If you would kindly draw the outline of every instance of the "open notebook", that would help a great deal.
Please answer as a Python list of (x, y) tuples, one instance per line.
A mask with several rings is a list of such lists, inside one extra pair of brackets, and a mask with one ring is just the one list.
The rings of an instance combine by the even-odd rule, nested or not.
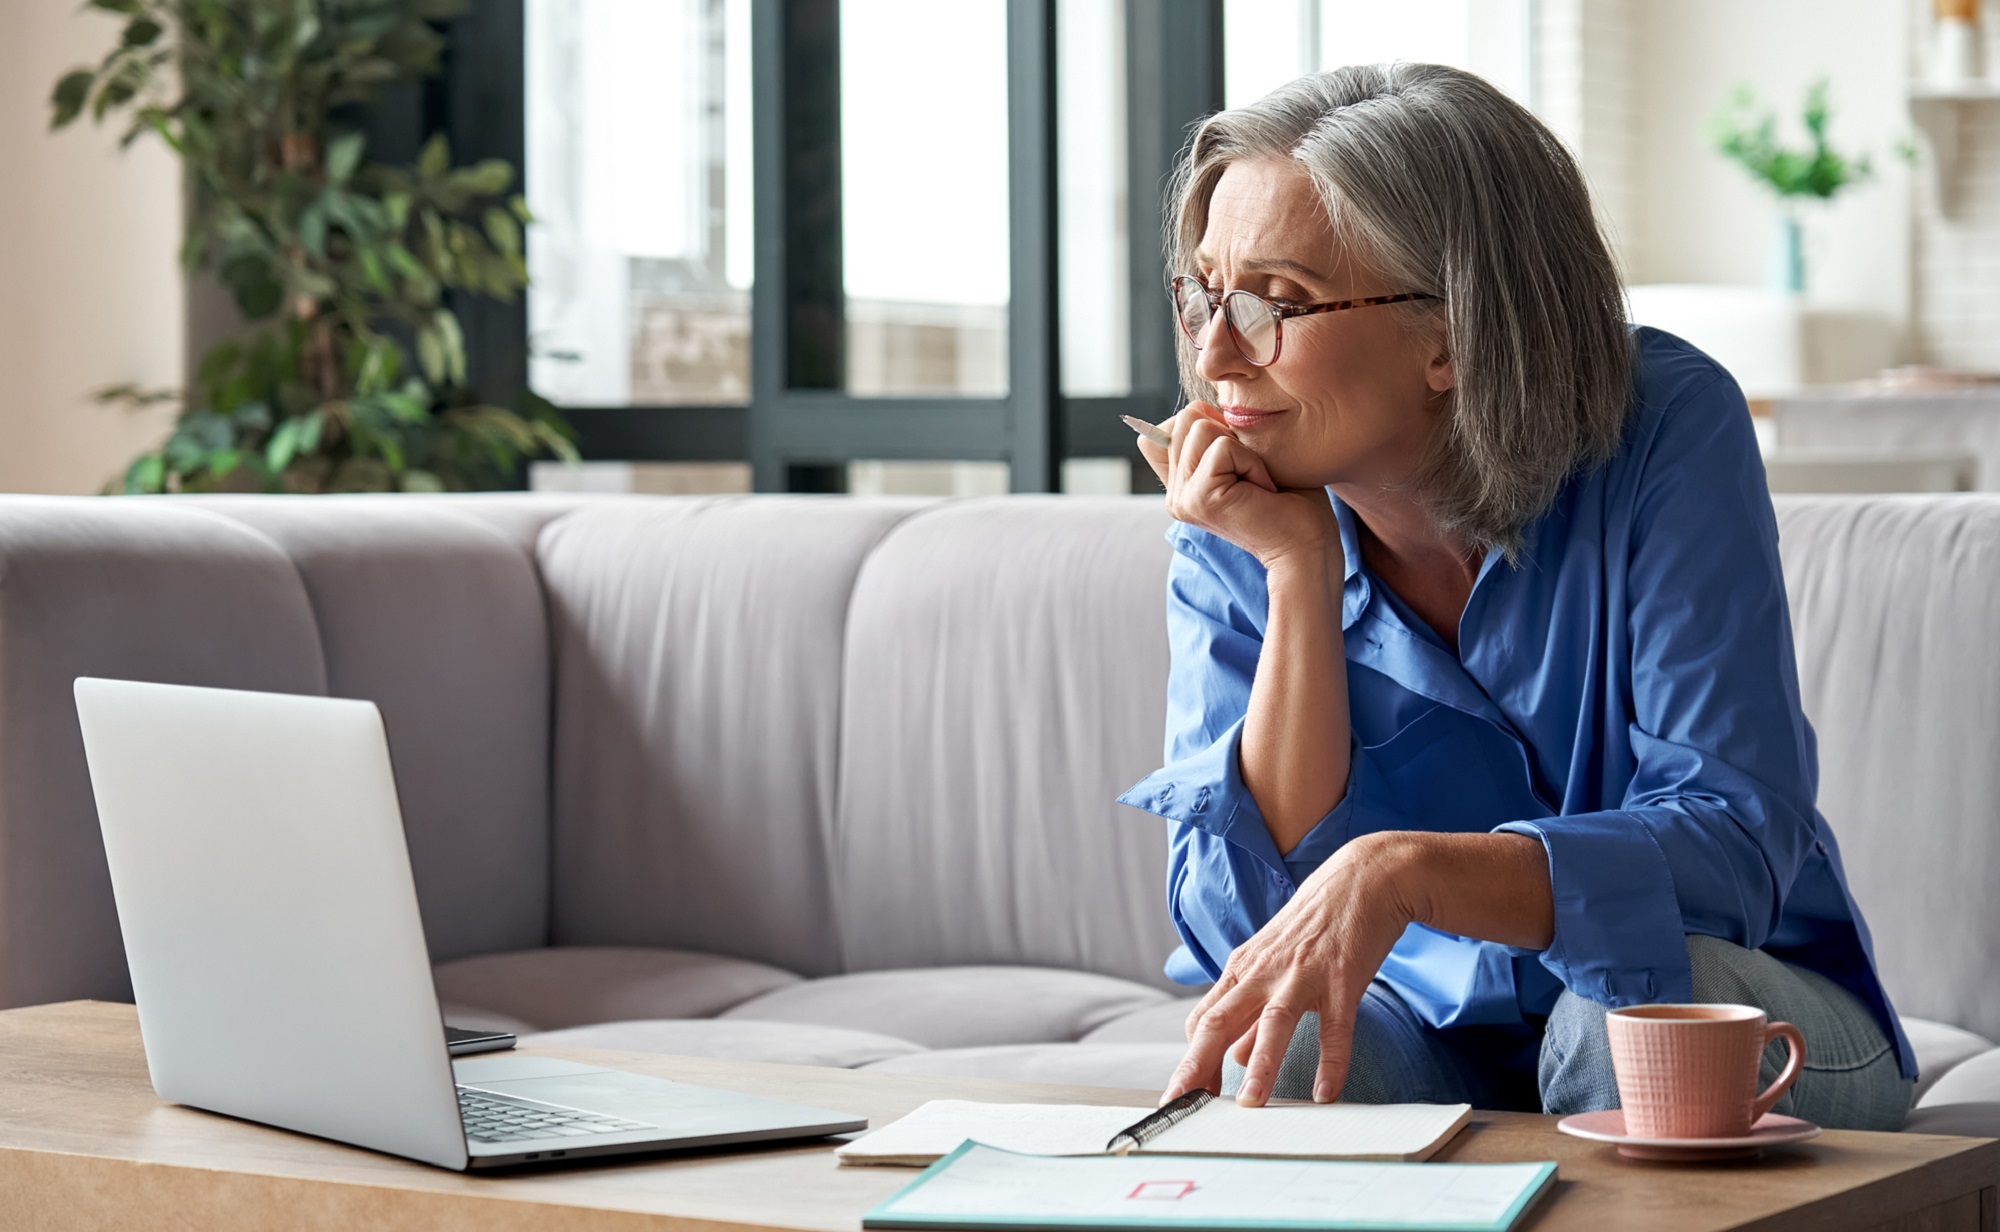
[[(1277, 1103), (1253, 1110), (1229, 1100), (1211, 1098), (1170, 1124), (1142, 1135), (1134, 1153), (1156, 1154), (1415, 1162), (1429, 1158), (1467, 1122), (1471, 1106), (1415, 1104), (1392, 1105)], [(1048, 1156), (1106, 1155), (1109, 1141), (1148, 1116), (1142, 1109), (1084, 1105), (1002, 1104), (941, 1100), (927, 1103), (905, 1117), (837, 1149), (841, 1164), (925, 1166), (951, 1153), (968, 1140), (1009, 1151)]]

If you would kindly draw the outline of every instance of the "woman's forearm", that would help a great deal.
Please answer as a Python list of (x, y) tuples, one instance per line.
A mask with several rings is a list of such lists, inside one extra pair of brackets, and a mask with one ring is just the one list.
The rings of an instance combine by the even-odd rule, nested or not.
[(1267, 572), (1268, 618), (1241, 741), (1240, 772), (1279, 851), (1286, 854), (1343, 798), (1349, 771), (1349, 718), (1341, 612), (1342, 558), (1336, 548), (1273, 564)]
[(1355, 841), (1373, 847), (1405, 907), (1408, 919), (1445, 933), (1532, 949), (1545, 949), (1553, 942), (1554, 912), (1552, 882), (1546, 848), (1534, 837), (1511, 833), (1382, 832)]

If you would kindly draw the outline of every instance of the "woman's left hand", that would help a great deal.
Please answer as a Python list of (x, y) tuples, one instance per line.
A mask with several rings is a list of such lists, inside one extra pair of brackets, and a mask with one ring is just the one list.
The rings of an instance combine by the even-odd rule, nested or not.
[(1382, 833), (1351, 840), (1302, 884), (1297, 893), (1263, 928), (1233, 951), (1219, 979), (1191, 1012), (1188, 1022), (1189, 1047), (1161, 1102), (1198, 1087), (1219, 1093), (1224, 1052), (1231, 1049), (1247, 1071), (1237, 1097), (1243, 1105), (1262, 1106), (1268, 1099), (1293, 1030), (1303, 1013), (1317, 1012), (1320, 1024), (1320, 1060), (1312, 1097), (1321, 1103), (1335, 1100), (1345, 1082), (1355, 1014), (1365, 990), (1415, 914), (1398, 883), (1407, 853), (1406, 834)]

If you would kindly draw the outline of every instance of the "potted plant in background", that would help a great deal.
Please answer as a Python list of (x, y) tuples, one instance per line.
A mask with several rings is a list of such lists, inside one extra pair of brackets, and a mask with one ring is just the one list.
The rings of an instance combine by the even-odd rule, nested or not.
[(1741, 84), (1711, 122), (1710, 135), (1717, 149), (1777, 196), (1779, 206), (1777, 238), (1766, 281), (1772, 289), (1800, 293), (1805, 289), (1806, 276), (1800, 212), (1807, 203), (1830, 201), (1847, 186), (1868, 180), (1873, 172), (1867, 156), (1849, 157), (1832, 150), (1828, 138), (1828, 82), (1821, 78), (1808, 88), (1802, 121), (1810, 142), (1808, 149), (1789, 148), (1778, 143), (1776, 113), (1760, 108), (1749, 86)]
[(431, 138), (412, 167), (373, 162), (350, 118), (391, 86), (434, 75), (444, 41), (433, 25), (463, 12), (461, 0), (90, 0), (126, 19), (120, 40), (99, 65), (66, 74), (53, 90), (53, 128), (81, 117), (128, 116), (124, 143), (156, 134), (184, 161), (191, 208), (181, 258), (191, 274), (213, 274), (231, 294), (247, 325), (207, 353), (184, 394), (113, 387), (100, 400), (136, 404), (179, 398), (183, 410), (163, 447), (136, 459), (112, 488), (124, 491), (439, 491), (508, 484), (522, 459), (546, 452), (573, 459), (570, 430), (551, 405), (529, 392), (520, 411), (482, 401), (467, 386), (463, 336), (447, 295), (456, 292), (510, 299), (527, 285), (521, 230), (530, 217), (504, 160), (454, 167), (442, 134)]

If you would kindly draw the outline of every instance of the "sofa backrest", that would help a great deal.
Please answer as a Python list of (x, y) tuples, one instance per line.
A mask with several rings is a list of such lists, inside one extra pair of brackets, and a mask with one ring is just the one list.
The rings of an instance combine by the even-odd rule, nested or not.
[(2000, 1036), (2000, 726), (2000, 496), (1789, 496), (1776, 499), (1804, 704), (1818, 735), (1821, 810), (1836, 834), (1853, 891), (1871, 928), (1885, 983), (1900, 1011)]
[(243, 526), (192, 508), (139, 508), (132, 502), (0, 497), (0, 1007), (82, 997), (129, 999), (129, 982), (71, 690), (77, 675), (93, 675), (287, 692), (321, 693), (325, 680), (314, 617), (298, 573), (274, 544)]
[(1165, 911), (1166, 833), (1160, 820), (1113, 802), (1116, 795), (1159, 765), (1168, 657), (1163, 607), (1169, 551), (1163, 502), (1144, 498), (1006, 497), (938, 505), (896, 525), (868, 557), (855, 584), (846, 638), (833, 880), (843, 968), (853, 970), (960, 963), (1037, 963), (1084, 969), (1164, 985), (1160, 965), (1177, 942)]
[(548, 933), (548, 639), (532, 550), (540, 525), (581, 503), (540, 498), (167, 498), (101, 499), (0, 497), (0, 1007), (80, 997), (127, 998), (130, 990), (70, 688), (76, 675), (368, 698), (380, 704), (391, 743), (423, 914), (434, 959), (545, 944)]
[(546, 944), (549, 933), (549, 634), (532, 548), (542, 524), (578, 506), (545, 498), (226, 497), (166, 500), (215, 512), (264, 537), (289, 559), (304, 587), (315, 620), (327, 694), (375, 701), (388, 734), (428, 944), (435, 961)]
[(923, 501), (802, 498), (667, 498), (582, 510), (545, 529), (539, 551), (555, 646), (554, 847), (554, 940), (560, 944), (680, 946), (767, 962), (813, 976), (843, 969), (830, 872), (844, 638), (856, 575), (879, 541)]

